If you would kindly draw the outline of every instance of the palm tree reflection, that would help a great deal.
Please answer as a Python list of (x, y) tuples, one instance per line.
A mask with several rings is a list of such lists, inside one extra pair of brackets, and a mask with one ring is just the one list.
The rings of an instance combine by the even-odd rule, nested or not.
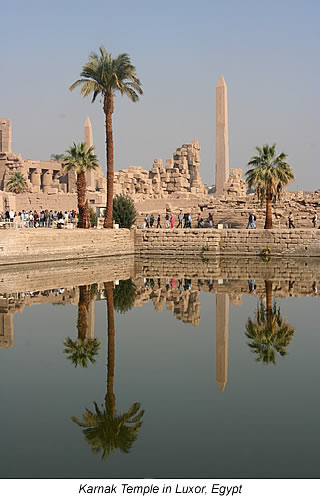
[(86, 368), (88, 367), (88, 361), (92, 363), (96, 362), (95, 358), (99, 351), (100, 343), (94, 336), (94, 309), (95, 285), (84, 285), (79, 287), (78, 320), (77, 322), (78, 336), (77, 340), (72, 340), (69, 336), (64, 342), (65, 347), (64, 352), (75, 367), (80, 366)]
[(282, 318), (280, 308), (276, 303), (272, 304), (272, 281), (265, 281), (266, 293), (266, 307), (262, 300), (258, 305), (254, 321), (249, 317), (246, 326), (246, 336), (250, 341), (248, 345), (251, 351), (257, 355), (256, 360), (265, 364), (276, 364), (276, 357), (278, 353), (282, 357), (288, 354), (286, 350), (293, 337), (296, 329), (290, 325)]
[(114, 304), (113, 303), (113, 282), (106, 282), (105, 287), (107, 306), (108, 338), (107, 390), (104, 403), (100, 408), (96, 402), (94, 402), (94, 411), (86, 409), (82, 416), (82, 421), (73, 416), (72, 421), (83, 428), (83, 433), (93, 453), (102, 453), (102, 459), (106, 458), (117, 448), (123, 452), (128, 453), (137, 437), (139, 429), (142, 425), (142, 419), (144, 411), (140, 409), (140, 403), (134, 403), (128, 411), (122, 414), (118, 415), (116, 411), (114, 388), (115, 352)]

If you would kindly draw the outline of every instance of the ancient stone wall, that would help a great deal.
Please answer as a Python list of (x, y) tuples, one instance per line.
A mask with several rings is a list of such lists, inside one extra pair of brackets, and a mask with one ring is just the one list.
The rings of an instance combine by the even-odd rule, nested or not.
[(130, 196), (136, 201), (141, 201), (147, 199), (160, 199), (165, 198), (173, 194), (184, 193), (191, 193), (197, 195), (206, 195), (206, 190), (202, 182), (199, 171), (200, 161), (199, 153), (200, 147), (198, 141), (193, 141), (192, 144), (185, 144), (178, 148), (173, 155), (173, 159), (167, 159), (164, 167), (162, 159), (157, 158), (154, 161), (152, 169), (148, 171), (139, 166), (129, 166), (128, 168), (115, 173), (114, 178), (114, 194), (122, 194)]
[(211, 255), (259, 255), (270, 248), (270, 254), (274, 256), (290, 255), (295, 256), (320, 256), (320, 229), (270, 230), (258, 230), (224, 229), (218, 230), (210, 229), (136, 229), (135, 250), (137, 254), (172, 255), (190, 254), (201, 255), (205, 258)]
[(134, 232), (126, 229), (115, 230), (113, 229), (105, 230), (90, 229), (86, 230), (80, 229), (60, 229), (39, 228), (37, 229), (2, 229), (0, 243), (0, 265), (5, 265), (11, 263), (20, 263), (78, 259), (130, 254), (134, 254)]

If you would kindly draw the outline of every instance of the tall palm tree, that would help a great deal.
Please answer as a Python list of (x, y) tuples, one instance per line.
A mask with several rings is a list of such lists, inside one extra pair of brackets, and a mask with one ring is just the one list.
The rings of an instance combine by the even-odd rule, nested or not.
[(86, 178), (85, 174), (87, 170), (95, 169), (99, 166), (96, 155), (95, 156), (93, 146), (87, 150), (86, 145), (82, 142), (78, 144), (74, 143), (66, 152), (66, 154), (63, 159), (63, 166), (66, 171), (74, 170), (77, 175), (77, 192), (78, 202), (79, 220), (78, 227), (83, 228), (90, 228), (90, 221), (88, 203), (86, 199)]
[(272, 229), (272, 202), (279, 198), (284, 187), (295, 178), (291, 167), (286, 160), (287, 156), (284, 152), (277, 156), (275, 151), (276, 143), (271, 146), (266, 144), (262, 147), (256, 147), (258, 154), (252, 157), (248, 163), (251, 168), (246, 172), (246, 178), (249, 189), (256, 186), (256, 192), (259, 200), (262, 202), (266, 199), (266, 210), (265, 229)]
[(28, 188), (27, 182), (23, 174), (18, 172), (14, 172), (16, 173), (13, 173), (9, 180), (8, 179), (7, 186), (8, 190), (13, 193), (18, 194), (27, 190)]
[(92, 363), (96, 362), (95, 358), (99, 351), (100, 343), (96, 338), (92, 339), (88, 339), (88, 334), (89, 324), (88, 319), (90, 302), (95, 298), (95, 294), (92, 289), (94, 285), (89, 286), (87, 285), (79, 286), (78, 320), (77, 322), (78, 336), (77, 340), (72, 340), (69, 336), (64, 342), (65, 348), (64, 353), (68, 354), (67, 358), (71, 360), (75, 367), (79, 365), (86, 368), (88, 365), (88, 361)]
[(84, 65), (80, 74), (81, 78), (73, 83), (70, 87), (71, 92), (80, 85), (81, 89), (80, 92), (83, 98), (85, 98), (92, 94), (92, 101), (93, 103), (98, 95), (102, 95), (103, 107), (105, 117), (106, 139), (107, 173), (107, 204), (104, 225), (105, 228), (113, 228), (113, 218), (112, 214), (113, 204), (114, 159), (113, 133), (112, 118), (114, 110), (114, 98), (117, 91), (122, 95), (126, 95), (134, 102), (139, 101), (139, 96), (143, 93), (140, 82), (136, 74), (136, 68), (132, 65), (128, 54), (121, 54), (117, 57), (113, 58), (103, 45), (99, 47), (99, 54), (92, 52), (89, 56), (88, 62)]
[(128, 411), (119, 415), (116, 412), (114, 388), (115, 352), (114, 304), (113, 303), (113, 282), (106, 282), (105, 287), (107, 306), (108, 338), (108, 356), (107, 379), (107, 389), (104, 404), (101, 408), (94, 401), (94, 411), (86, 409), (82, 416), (82, 421), (73, 416), (72, 421), (82, 427), (85, 438), (94, 454), (102, 451), (102, 459), (106, 458), (117, 448), (121, 451), (127, 453), (131, 448), (138, 435), (138, 431), (142, 425), (142, 419), (144, 411), (140, 409), (140, 403), (134, 403)]
[(262, 300), (258, 305), (254, 321), (249, 317), (246, 326), (246, 337), (250, 340), (249, 347), (253, 353), (257, 354), (256, 360), (267, 364), (271, 363), (276, 365), (276, 356), (277, 352), (281, 357), (287, 355), (286, 348), (291, 341), (295, 332), (295, 328), (288, 324), (281, 316), (280, 306), (279, 308), (275, 302), (272, 306), (272, 281), (265, 281), (266, 293), (266, 307)]

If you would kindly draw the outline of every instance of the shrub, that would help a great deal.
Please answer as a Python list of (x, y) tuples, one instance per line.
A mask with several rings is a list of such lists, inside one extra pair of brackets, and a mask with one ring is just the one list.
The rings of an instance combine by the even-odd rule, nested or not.
[(97, 226), (97, 217), (96, 213), (94, 209), (90, 207), (89, 209), (90, 217), (90, 223), (91, 227), (93, 227)]
[(137, 213), (134, 204), (133, 200), (129, 197), (121, 194), (122, 195), (116, 195), (113, 200), (113, 218), (116, 224), (119, 224), (119, 228), (130, 228), (134, 223), (136, 219)]

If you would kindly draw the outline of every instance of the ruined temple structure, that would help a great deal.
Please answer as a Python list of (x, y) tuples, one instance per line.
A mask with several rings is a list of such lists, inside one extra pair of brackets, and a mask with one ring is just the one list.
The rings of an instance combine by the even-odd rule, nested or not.
[[(64, 172), (61, 161), (44, 161), (23, 159), (21, 154), (13, 153), (11, 144), (12, 138), (11, 121), (5, 118), (0, 118), (0, 191), (8, 192), (7, 182), (15, 172), (23, 174), (28, 186), (27, 192), (15, 196), (11, 195), (2, 195), (3, 206), (0, 206), (0, 211), (6, 208), (6, 204), (16, 210), (29, 209), (71, 209), (77, 206), (76, 172)], [(100, 205), (105, 206), (106, 198), (106, 182), (101, 167), (87, 175), (87, 194), (90, 204), (94, 206)], [(84, 140), (88, 148), (93, 145), (91, 123), (87, 117), (84, 129)]]
[(196, 196), (205, 196), (207, 193), (206, 189), (202, 182), (199, 171), (200, 161), (199, 151), (200, 147), (198, 141), (194, 140), (191, 144), (183, 144), (182, 147), (178, 148), (173, 155), (173, 159), (167, 159), (164, 167), (162, 159), (157, 158), (154, 161), (152, 169), (148, 171), (139, 166), (130, 166), (126, 169), (121, 170), (114, 175), (114, 194), (124, 194), (130, 196), (136, 201), (143, 201), (149, 199), (161, 199), (182, 194), (193, 194)]

